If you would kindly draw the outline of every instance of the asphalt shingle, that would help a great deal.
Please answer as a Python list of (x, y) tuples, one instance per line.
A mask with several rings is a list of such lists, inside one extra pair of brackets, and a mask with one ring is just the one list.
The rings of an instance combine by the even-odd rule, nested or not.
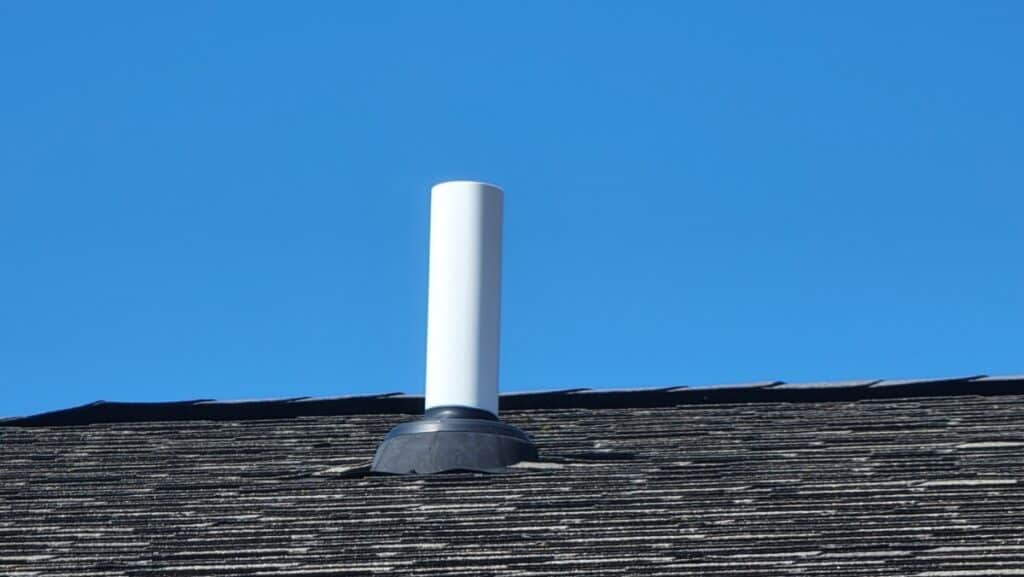
[(857, 575), (979, 576), (1023, 574), (1024, 565), (1024, 387), (990, 379), (1003, 389), (959, 388), (961, 395), (890, 397), (885, 386), (878, 395), (845, 399), (819, 400), (800, 387), (774, 394), (809, 394), (803, 402), (763, 401), (756, 387), (725, 402), (675, 402), (664, 389), (654, 393), (622, 391), (602, 402), (580, 400), (503, 411), (503, 418), (535, 436), (543, 462), (520, 464), (504, 475), (460, 474), (402, 477), (368, 475), (365, 468), (384, 433), (409, 416), (400, 412), (218, 420), (116, 422), (55, 426), (0, 426), (0, 575), (150, 576), (249, 575), (253, 576), (394, 575)]

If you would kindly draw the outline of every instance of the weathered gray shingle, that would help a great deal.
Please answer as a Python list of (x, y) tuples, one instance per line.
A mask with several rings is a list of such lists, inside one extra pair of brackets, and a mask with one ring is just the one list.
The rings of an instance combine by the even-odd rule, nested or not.
[(254, 420), (111, 423), (48, 427), (0, 427), (0, 575), (205, 575), (592, 575), (892, 575), (971, 576), (1024, 574), (1024, 394), (966, 395), (946, 397), (870, 398), (816, 402), (742, 402), (613, 408), (530, 409), (504, 412), (502, 417), (534, 435), (545, 462), (519, 465), (508, 475), (455, 474), (426, 477), (366, 476), (363, 469), (383, 435), (406, 414), (366, 414)]

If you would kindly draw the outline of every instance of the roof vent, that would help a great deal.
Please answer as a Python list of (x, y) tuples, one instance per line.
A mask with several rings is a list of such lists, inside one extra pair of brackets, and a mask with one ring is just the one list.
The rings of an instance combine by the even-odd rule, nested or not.
[(479, 182), (457, 181), (436, 184), (431, 190), (431, 205), (425, 414), (417, 420), (398, 425), (388, 433), (377, 450), (371, 469), (377, 472), (401, 474), (428, 474), (454, 470), (495, 471), (524, 460), (537, 460), (537, 450), (530, 437), (521, 430), (498, 419), (498, 388), (503, 202), (503, 189)]

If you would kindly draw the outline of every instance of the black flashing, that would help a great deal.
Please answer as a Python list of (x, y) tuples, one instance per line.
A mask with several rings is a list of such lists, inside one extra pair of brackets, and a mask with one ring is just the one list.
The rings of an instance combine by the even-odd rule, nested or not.
[(538, 457), (537, 449), (529, 435), (513, 425), (500, 421), (494, 414), (475, 408), (455, 406), (432, 407), (421, 418), (396, 425), (386, 436), (376, 451), (370, 470), (375, 473), (404, 474), (430, 474), (455, 471), (497, 472), (522, 461), (536, 461)]
[[(786, 384), (780, 381), (713, 387), (674, 387), (622, 390), (578, 389), (505, 394), (500, 397), (500, 410), (649, 408), (693, 404), (715, 404), (789, 402), (849, 402), (863, 400), (912, 397), (989, 396), (1024, 393), (1024, 376), (994, 377), (976, 376), (950, 379), (858, 381), (827, 383)], [(0, 419), (0, 426), (79, 426), (97, 423), (205, 420), (228, 421), (367, 414), (423, 414), (423, 396), (389, 393), (363, 396), (219, 402), (207, 399), (173, 402), (117, 402), (99, 401), (81, 406), (24, 417)]]

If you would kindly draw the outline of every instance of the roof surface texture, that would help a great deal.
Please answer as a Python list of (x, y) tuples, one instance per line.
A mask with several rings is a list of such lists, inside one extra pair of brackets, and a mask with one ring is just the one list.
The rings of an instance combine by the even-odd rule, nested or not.
[(1024, 575), (1024, 379), (976, 378), (933, 382), (863, 382), (813, 386), (768, 384), (707, 390), (671, 389), (611, 392), (583, 391), (503, 396), (503, 418), (533, 435), (543, 458), (499, 475), (372, 476), (364, 468), (385, 432), (416, 410), (417, 396), (239, 403), (194, 403), (134, 405), (100, 404), (0, 423), (0, 575), (151, 576), (247, 575), (286, 576), (398, 574), (402, 575), (885, 575), (942, 577)]

